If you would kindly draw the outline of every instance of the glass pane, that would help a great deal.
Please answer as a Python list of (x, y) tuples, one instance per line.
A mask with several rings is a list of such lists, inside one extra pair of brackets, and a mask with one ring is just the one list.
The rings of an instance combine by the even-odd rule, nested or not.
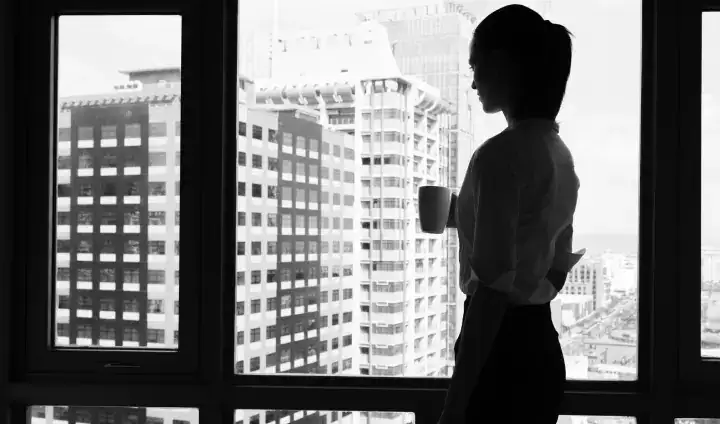
[(415, 414), (410, 412), (378, 412), (356, 411), (331, 411), (265, 410), (236, 410), (235, 415), (235, 424), (288, 424), (294, 422), (300, 422), (310, 424), (415, 424)]
[(199, 413), (198, 409), (182, 408), (156, 408), (134, 407), (95, 407), (73, 406), (30, 406), (31, 418), (29, 424), (161, 424), (199, 424)]
[(702, 44), (702, 116), (701, 120), (702, 160), (702, 186), (701, 277), (702, 281), (701, 300), (701, 353), (703, 357), (720, 358), (720, 217), (720, 200), (717, 195), (720, 184), (720, 166), (716, 159), (720, 153), (717, 137), (720, 133), (720, 125), (717, 118), (720, 114), (720, 80), (717, 76), (720, 69), (720, 61), (717, 52), (720, 47), (718, 40), (720, 33), (720, 15), (713, 13), (703, 13)]
[[(452, 375), (453, 347), (461, 327), (464, 298), (458, 284), (458, 239), (453, 230), (440, 237), (419, 232), (416, 208), (418, 186), (445, 185), (458, 190), (472, 152), (484, 140), (505, 129), (501, 115), (485, 116), (472, 86), (467, 47), (477, 20), (512, 1), (473, 2), (461, 8), (448, 2), (410, 8), (404, 0), (355, 0), (336, 5), (317, 0), (240, 1), (239, 41), (238, 221), (236, 373), (305, 373), (412, 377)], [(569, 379), (634, 380), (636, 373), (636, 314), (638, 207), (641, 1), (520, 1), (575, 32), (573, 70), (561, 116), (561, 134), (573, 151), (582, 186), (575, 224), (576, 248), (587, 248), (588, 254), (570, 276), (563, 292), (551, 305), (566, 359)], [(453, 105), (447, 113), (433, 105), (441, 101)], [(607, 22), (612, 22), (613, 34), (607, 36)]]
[(720, 424), (720, 419), (714, 418), (675, 418), (675, 424)]
[[(62, 16), (59, 25), (59, 97), (56, 146), (57, 150), (55, 341), (56, 346), (76, 346), (126, 348), (176, 348), (178, 344), (179, 215), (180, 81), (181, 19), (175, 16)], [(127, 28), (145, 28), (136, 36), (128, 36)]]

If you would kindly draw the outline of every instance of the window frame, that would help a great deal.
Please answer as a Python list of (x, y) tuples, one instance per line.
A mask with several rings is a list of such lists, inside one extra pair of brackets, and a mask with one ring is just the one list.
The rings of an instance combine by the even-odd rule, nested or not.
[[(27, 187), (39, 187), (34, 193), (48, 194), (54, 162), (32, 163), (19, 143), (0, 143), (3, 181), (17, 183), (0, 185), (0, 192), (15, 201), (0, 205), (3, 255), (0, 259), (0, 276), (13, 284), (0, 284), (0, 342), (0, 356), (0, 424), (25, 422), (28, 405), (115, 405), (199, 407), (201, 422), (232, 422), (235, 408), (397, 411), (415, 412), (417, 424), (436, 424), (449, 381), (429, 378), (400, 378), (261, 375), (234, 375), (235, 299), (236, 139), (237, 79), (233, 63), (237, 63), (237, 1), (224, 0), (112, 0), (100, 3), (88, 0), (60, 0), (49, 6), (13, 0), (0, 3), (0, 55), (11, 65), (0, 69), (0, 133), (5, 140), (46, 138), (53, 133), (53, 119), (32, 121), (31, 117), (55, 115), (55, 106), (50, 95), (54, 72), (45, 60), (54, 54), (52, 17), (58, 14), (147, 14), (180, 13), (183, 20), (184, 105), (197, 101), (210, 106), (194, 110), (183, 106), (183, 195), (192, 201), (182, 202), (185, 219), (203, 224), (181, 228), (188, 249), (203, 249), (183, 260), (184, 294), (181, 326), (186, 329), (178, 353), (142, 352), (111, 356), (101, 352), (43, 355), (47, 343), (31, 335), (47, 333), (48, 299), (26, 302), (30, 290), (48, 290), (48, 274), (31, 268), (18, 246), (25, 247), (23, 231), (45, 211), (51, 199), (26, 199)], [(679, 81), (681, 76), (692, 78), (694, 65), (677, 65), (697, 52), (678, 53), (698, 36), (691, 31), (700, 2), (677, 0), (644, 0), (642, 13), (643, 53), (641, 123), (638, 372), (638, 382), (570, 381), (562, 414), (636, 416), (639, 423), (667, 421), (674, 417), (720, 416), (720, 407), (713, 396), (720, 393), (720, 385), (708, 382), (700, 392), (677, 383), (692, 374), (688, 329), (697, 329), (697, 322), (678, 313), (682, 306), (698, 312), (697, 292), (673, 283), (682, 267), (698, 268), (696, 251), (682, 255), (700, 234), (683, 216), (697, 214), (698, 193), (677, 188), (698, 181), (698, 173), (687, 172), (699, 152), (699, 143), (680, 144), (680, 129), (699, 135), (689, 111), (699, 108), (693, 90), (680, 94), (693, 80)], [(49, 222), (34, 229), (30, 239), (49, 247)], [(97, 367), (107, 361), (141, 363), (140, 369)], [(682, 211), (682, 194), (695, 201), (687, 211)], [(16, 85), (31, 88), (31, 96), (13, 90)], [(51, 265), (53, 253), (44, 252), (44, 262)], [(222, 306), (201, 308), (200, 297), (208, 304)], [(222, 141), (199, 145), (198, 139)], [(218, 284), (198, 284), (201, 277)], [(33, 205), (29, 217), (24, 216), (27, 205)], [(714, 4), (702, 3), (702, 8), (719, 8)], [(50, 158), (50, 143), (42, 148)], [(29, 174), (29, 169), (40, 169), (40, 174)], [(34, 48), (22, 48), (21, 40)], [(36, 84), (17, 84), (16, 79)], [(197, 347), (186, 351), (182, 345)]]
[[(29, 20), (28, 10), (21, 4), (16, 11), (27, 24), (19, 33), (26, 35), (34, 54), (23, 54), (18, 57), (18, 65), (25, 64), (30, 70), (27, 76), (37, 82), (28, 88), (27, 96), (18, 96), (16, 107), (30, 115), (49, 117), (38, 120), (24, 133), (16, 136), (48, 142), (34, 144), (31, 149), (18, 149), (16, 156), (23, 165), (18, 171), (21, 188), (37, 195), (16, 197), (16, 211), (28, 211), (23, 215), (18, 215), (21, 230), (16, 232), (15, 247), (29, 259), (24, 266), (15, 268), (15, 278), (23, 282), (24, 287), (16, 292), (16, 300), (27, 306), (22, 316), (16, 313), (16, 318), (24, 318), (25, 331), (22, 343), (18, 343), (19, 357), (24, 358), (21, 369), (30, 374), (60, 375), (64, 373), (98, 373), (110, 379), (127, 379), (134, 375), (166, 375), (182, 381), (198, 373), (199, 333), (196, 320), (199, 315), (199, 301), (193, 298), (200, 293), (201, 287), (197, 282), (203, 262), (199, 257), (183, 259), (183, 293), (186, 316), (179, 316), (179, 327), (183, 328), (183, 344), (177, 349), (128, 350), (52, 347), (54, 312), (52, 296), (54, 292), (54, 218), (48, 211), (53, 210), (55, 186), (55, 124), (57, 116), (57, 93), (56, 84), (59, 16), (103, 14), (179, 15), (182, 20), (183, 58), (197, 56), (203, 53), (198, 43), (187, 42), (188, 34), (200, 25), (199, 19), (192, 16), (192, 2), (155, 1), (142, 8), (140, 3), (108, 4), (98, 8), (83, 0), (34, 5), (35, 16)], [(201, 207), (196, 202), (214, 205), (213, 197), (218, 193), (202, 191), (203, 168), (209, 157), (198, 136), (200, 117), (197, 110), (186, 106), (190, 101), (207, 102), (209, 96), (192, 88), (202, 75), (202, 66), (183, 60), (181, 66), (189, 84), (184, 85), (182, 95), (186, 100), (181, 106), (183, 133), (183, 149), (187, 154), (181, 169), (182, 195), (190, 200), (183, 203), (183, 211), (191, 221), (204, 222), (202, 218), (213, 206)], [(211, 232), (213, 223), (181, 227), (180, 237), (201, 245), (206, 241), (199, 227)], [(41, 161), (37, 157), (47, 157), (49, 161)], [(44, 63), (44, 58), (50, 58), (50, 63)]]
[(720, 0), (699, 0), (688, 5), (686, 12), (680, 15), (682, 34), (679, 40), (679, 82), (679, 132), (682, 136), (682, 146), (678, 160), (678, 187), (685, 187), (678, 194), (678, 204), (684, 205), (678, 211), (678, 243), (681, 247), (678, 252), (678, 276), (676, 281), (697, 281), (697, 284), (677, 284), (679, 308), (683, 313), (678, 315), (679, 331), (679, 378), (681, 386), (694, 390), (713, 388), (720, 379), (720, 358), (703, 358), (700, 353), (701, 337), (698, 325), (701, 321), (701, 303), (698, 296), (701, 292), (702, 283), (700, 254), (702, 227), (702, 95), (703, 14), (708, 13), (720, 13)]

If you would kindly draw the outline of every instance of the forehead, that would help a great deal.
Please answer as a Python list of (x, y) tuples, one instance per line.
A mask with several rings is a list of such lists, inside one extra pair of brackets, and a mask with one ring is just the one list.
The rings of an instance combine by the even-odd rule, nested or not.
[(478, 50), (477, 48), (473, 48), (472, 43), (469, 48), (469, 66), (476, 66), (486, 61), (487, 61), (487, 52), (483, 52)]

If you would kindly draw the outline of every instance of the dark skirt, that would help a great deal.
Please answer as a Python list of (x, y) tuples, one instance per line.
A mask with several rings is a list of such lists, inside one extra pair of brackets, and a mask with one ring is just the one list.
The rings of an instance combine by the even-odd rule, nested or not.
[[(490, 354), (474, 389), (465, 415), (467, 423), (496, 422), (526, 424), (530, 422), (544, 424), (555, 424), (558, 419), (560, 405), (563, 399), (566, 377), (566, 369), (557, 331), (553, 326), (549, 304), (515, 307), (508, 310), (504, 316), (502, 325), (494, 342)], [(469, 295), (465, 302), (466, 313), (470, 302)], [(455, 349), (456, 359), (459, 345), (456, 341)], [(462, 328), (458, 341), (462, 336)]]

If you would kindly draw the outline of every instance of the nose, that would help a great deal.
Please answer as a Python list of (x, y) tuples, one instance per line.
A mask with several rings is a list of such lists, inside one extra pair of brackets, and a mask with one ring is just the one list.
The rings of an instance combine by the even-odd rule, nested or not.
[(471, 85), (471, 88), (474, 90), (478, 89), (477, 88), (475, 84), (475, 83), (474, 79)]

